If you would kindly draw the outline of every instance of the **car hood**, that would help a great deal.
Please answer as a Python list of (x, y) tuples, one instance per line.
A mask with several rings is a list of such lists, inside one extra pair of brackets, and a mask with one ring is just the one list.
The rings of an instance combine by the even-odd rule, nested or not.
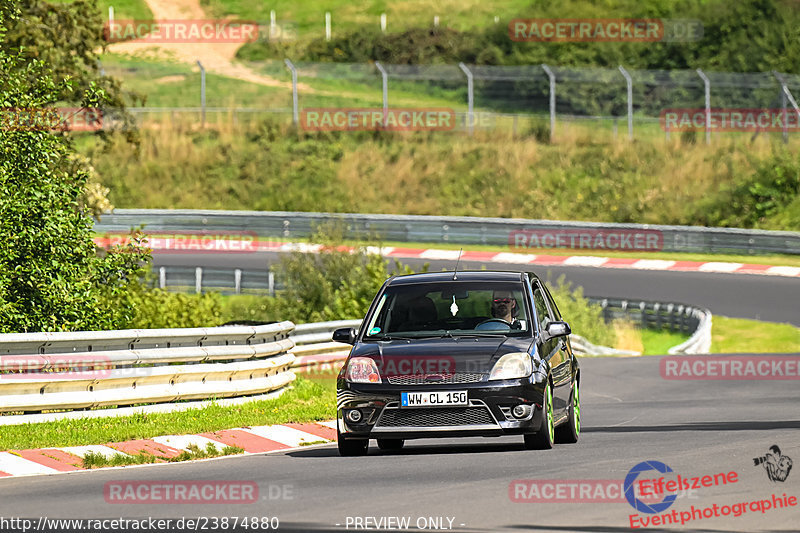
[(529, 352), (533, 339), (513, 337), (481, 338), (462, 337), (454, 338), (421, 339), (412, 341), (398, 340), (383, 342), (374, 342), (358, 343), (353, 349), (351, 357), (369, 357), (375, 360), (382, 376), (417, 374), (429, 374), (461, 372), (489, 373), (498, 359), (507, 353), (520, 352)]

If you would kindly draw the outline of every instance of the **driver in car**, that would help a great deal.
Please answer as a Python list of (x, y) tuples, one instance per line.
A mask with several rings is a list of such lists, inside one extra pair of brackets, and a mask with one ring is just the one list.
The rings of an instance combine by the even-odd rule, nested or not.
[(516, 301), (511, 292), (512, 291), (494, 291), (491, 306), (492, 317), (503, 320), (510, 324), (514, 323), (514, 317), (516, 314)]

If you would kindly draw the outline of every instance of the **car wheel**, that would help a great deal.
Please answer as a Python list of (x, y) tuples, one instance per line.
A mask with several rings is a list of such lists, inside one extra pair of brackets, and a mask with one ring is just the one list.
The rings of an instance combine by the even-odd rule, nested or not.
[(556, 428), (556, 442), (561, 443), (575, 443), (579, 440), (581, 422), (580, 417), (580, 401), (578, 380), (573, 383), (570, 399), (570, 403), (568, 409), (568, 418), (566, 423)]
[(337, 444), (340, 456), (346, 457), (367, 455), (369, 440), (367, 439), (346, 439), (342, 438), (337, 429)]
[(402, 449), (404, 445), (404, 439), (377, 439), (377, 444), (379, 449), (389, 451), (396, 451)]
[(543, 411), (542, 424), (539, 430), (535, 433), (524, 435), (525, 449), (552, 449), (554, 441), (554, 417), (552, 403), (552, 389), (550, 384), (548, 383), (545, 388), (542, 407)]

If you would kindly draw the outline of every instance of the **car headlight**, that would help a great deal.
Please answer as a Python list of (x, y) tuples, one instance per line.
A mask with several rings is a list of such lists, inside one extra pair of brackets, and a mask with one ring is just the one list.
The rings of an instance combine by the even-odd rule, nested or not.
[(366, 357), (352, 357), (349, 362), (345, 374), (345, 379), (352, 383), (379, 383), (381, 379), (376, 363), (373, 359)]
[(528, 377), (532, 372), (532, 366), (530, 354), (522, 352), (523, 353), (510, 353), (502, 356), (495, 364), (490, 373), (489, 380), (501, 380)]

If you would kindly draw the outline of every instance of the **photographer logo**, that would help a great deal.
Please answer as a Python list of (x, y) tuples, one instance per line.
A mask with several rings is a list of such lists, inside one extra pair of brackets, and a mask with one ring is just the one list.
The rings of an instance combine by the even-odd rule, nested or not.
[(765, 456), (757, 457), (753, 459), (755, 466), (763, 466), (770, 481), (775, 482), (784, 482), (787, 478), (791, 470), (793, 463), (790, 457), (781, 454), (781, 450), (777, 445), (773, 445), (769, 449)]

